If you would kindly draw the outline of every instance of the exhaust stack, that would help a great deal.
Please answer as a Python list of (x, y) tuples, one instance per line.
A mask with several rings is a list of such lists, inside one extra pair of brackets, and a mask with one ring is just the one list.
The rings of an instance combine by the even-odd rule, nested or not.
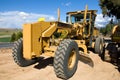
[(58, 23), (60, 20), (60, 9), (58, 7), (58, 12), (57, 10), (58, 16)]

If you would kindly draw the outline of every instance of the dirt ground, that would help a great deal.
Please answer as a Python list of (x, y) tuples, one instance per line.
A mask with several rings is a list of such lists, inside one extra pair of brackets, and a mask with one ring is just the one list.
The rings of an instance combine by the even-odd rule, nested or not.
[[(42, 59), (37, 63), (33, 65), (26, 67), (20, 67), (14, 63), (11, 52), (10, 48), (9, 50), (3, 50), (1, 51), (0, 49), (0, 80), (62, 80), (58, 78), (57, 78), (54, 72), (54, 70), (52, 64), (53, 59), (51, 58), (45, 59), (47, 60), (42, 60)], [(120, 73), (117, 69), (117, 67), (109, 63), (105, 62), (102, 61), (97, 54), (93, 54), (91, 51), (90, 54), (89, 54), (92, 59), (93, 62), (89, 63), (91, 62), (83, 62), (79, 61), (78, 66), (78, 68), (76, 72), (73, 77), (72, 77), (68, 80), (120, 80)]]

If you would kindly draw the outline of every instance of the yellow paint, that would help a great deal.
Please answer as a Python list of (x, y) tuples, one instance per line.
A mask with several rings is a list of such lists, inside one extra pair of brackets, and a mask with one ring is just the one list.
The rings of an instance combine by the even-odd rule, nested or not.
[(87, 51), (87, 46), (85, 44), (85, 40), (75, 40), (77, 43), (79, 48), (83, 49), (84, 54), (88, 54)]
[(42, 37), (49, 37), (54, 33), (57, 28), (55, 24), (55, 23), (51, 25), (47, 30), (42, 33)]
[(24, 24), (23, 29), (23, 54), (24, 58), (29, 59), (31, 59), (32, 52), (31, 54), (32, 50), (32, 45), (31, 41), (32, 43), (32, 38), (31, 34), (32, 26), (31, 28), (32, 24)]
[(49, 42), (50, 44), (49, 39), (49, 38), (53, 33), (56, 29), (56, 27), (55, 23), (51, 24), (53, 23), (47, 22), (41, 21), (43, 22), (38, 22), (30, 24), (25, 24), (23, 27), (23, 54), (24, 58), (29, 59), (31, 59), (35, 57), (39, 57), (42, 53), (44, 47), (49, 47)]
[(86, 23), (87, 12), (88, 10), (88, 5), (86, 5), (84, 15), (84, 23)]
[(29, 59), (36, 57), (40, 57), (39, 56), (41, 53), (41, 49), (42, 51), (41, 44), (43, 43), (40, 43), (41, 37), (40, 39), (41, 33), (42, 32), (40, 27), (40, 23), (35, 23), (31, 24), (25, 24), (23, 28), (23, 35), (24, 33), (23, 38), (23, 48), (24, 46), (23, 51), (24, 58)]

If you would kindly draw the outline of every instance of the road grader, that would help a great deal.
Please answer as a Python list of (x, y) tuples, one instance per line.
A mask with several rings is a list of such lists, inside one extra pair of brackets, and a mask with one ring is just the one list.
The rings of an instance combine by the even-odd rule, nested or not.
[(114, 26), (112, 30), (111, 39), (106, 47), (107, 48), (104, 48), (103, 56), (103, 60), (106, 60), (104, 61), (115, 63), (115, 65), (117, 65), (120, 69), (120, 24), (119, 26), (118, 24)]
[(97, 28), (95, 27), (94, 26), (95, 19), (97, 10), (88, 10), (88, 5), (87, 7), (86, 5), (85, 10), (79, 11), (67, 12), (66, 23), (60, 21), (60, 11), (58, 8), (58, 21), (50, 21), (48, 22), (43, 19), (39, 20), (38, 22), (32, 23), (28, 23), (23, 25), (23, 38), (22, 38), (15, 42), (12, 55), (13, 55), (14, 60), (19, 66), (23, 67), (28, 66), (36, 62), (37, 59), (41, 57), (41, 55), (52, 57), (53, 57), (53, 65), (56, 76), (63, 79), (68, 79), (72, 77), (76, 71), (77, 70), (78, 58), (80, 56), (86, 56), (86, 54), (89, 58), (88, 49), (88, 48), (92, 48), (96, 51), (94, 52), (101, 54), (103, 50), (103, 38), (99, 36), (99, 32)]

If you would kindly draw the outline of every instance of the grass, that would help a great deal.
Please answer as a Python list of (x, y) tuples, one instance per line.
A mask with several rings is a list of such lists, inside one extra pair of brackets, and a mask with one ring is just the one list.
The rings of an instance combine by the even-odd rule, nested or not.
[(0, 42), (10, 42), (10, 37), (3, 37), (5, 38), (0, 38)]
[[(2, 37), (0, 37), (0, 42), (10, 42), (10, 38), (9, 35), (13, 35), (11, 34), (16, 33), (23, 30), (19, 29), (12, 29), (0, 28), (0, 36), (4, 36)], [(4, 37), (5, 35), (6, 37)], [(7, 37), (7, 36), (8, 36), (9, 37)]]

